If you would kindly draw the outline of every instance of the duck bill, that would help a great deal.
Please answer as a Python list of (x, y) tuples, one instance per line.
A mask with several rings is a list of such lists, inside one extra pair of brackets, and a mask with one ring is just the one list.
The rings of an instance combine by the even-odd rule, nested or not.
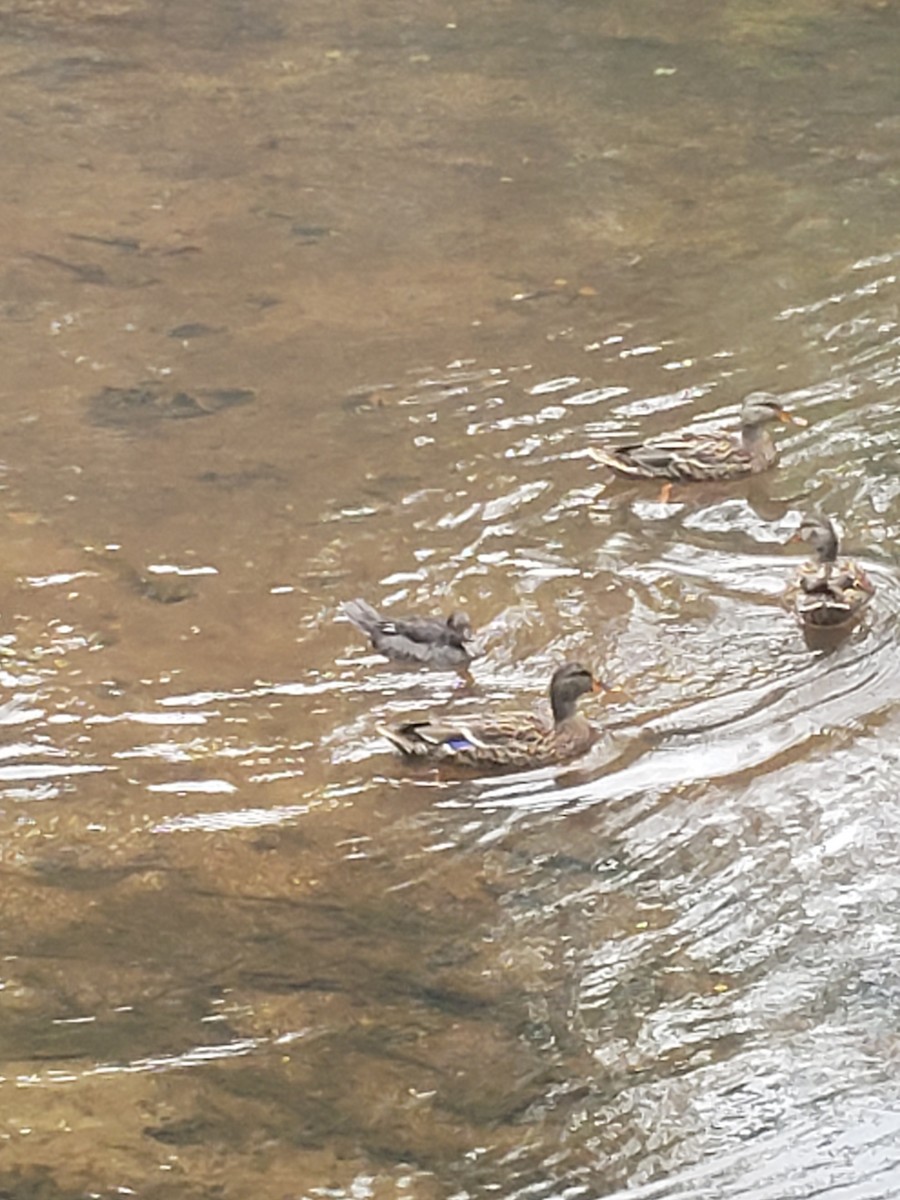
[(810, 424), (805, 418), (783, 409), (778, 412), (778, 418), (782, 423), (789, 424), (793, 424), (799, 427), (806, 427)]
[(605, 681), (598, 677), (594, 677), (592, 687), (592, 693), (604, 693), (621, 692), (622, 688), (617, 685), (608, 685)]

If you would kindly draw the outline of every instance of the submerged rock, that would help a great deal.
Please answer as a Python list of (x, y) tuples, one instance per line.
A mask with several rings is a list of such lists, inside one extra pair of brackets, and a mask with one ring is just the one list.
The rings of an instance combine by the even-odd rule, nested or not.
[(249, 389), (198, 389), (194, 392), (172, 391), (164, 385), (153, 381), (126, 388), (106, 387), (89, 400), (89, 418), (94, 425), (113, 427), (143, 426), (163, 420), (188, 419), (211, 416), (225, 409), (248, 404), (255, 400), (255, 392)]

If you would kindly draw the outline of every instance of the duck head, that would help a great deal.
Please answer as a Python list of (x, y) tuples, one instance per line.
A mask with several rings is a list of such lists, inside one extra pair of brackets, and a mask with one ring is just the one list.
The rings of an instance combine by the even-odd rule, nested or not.
[(812, 546), (815, 557), (821, 563), (832, 563), (836, 561), (839, 547), (838, 535), (832, 522), (828, 517), (821, 515), (812, 515), (804, 518), (796, 533), (792, 536), (791, 541), (806, 541)]
[(794, 424), (800, 427), (805, 427), (808, 423), (805, 419), (785, 409), (778, 399), (771, 394), (763, 392), (755, 392), (747, 395), (743, 402), (740, 415), (741, 425), (745, 427), (757, 427), (774, 420)]
[(574, 715), (579, 698), (588, 693), (610, 690), (603, 681), (593, 675), (591, 671), (579, 663), (570, 662), (558, 667), (551, 678), (550, 689), (550, 697), (554, 720), (558, 723)]

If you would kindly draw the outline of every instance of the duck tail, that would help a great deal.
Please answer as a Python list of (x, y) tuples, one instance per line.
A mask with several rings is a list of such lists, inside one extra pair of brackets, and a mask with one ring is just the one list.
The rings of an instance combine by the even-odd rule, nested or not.
[(630, 475), (639, 474), (635, 467), (617, 450), (608, 450), (602, 447), (591, 446), (587, 448), (589, 456), (600, 464), (610, 468), (619, 474)]
[(377, 732), (390, 742), (393, 747), (408, 757), (419, 757), (428, 753), (429, 749), (428, 743), (417, 735), (417, 727), (415, 723), (395, 727), (380, 725), (376, 726)]
[(381, 618), (378, 612), (363, 599), (359, 598), (353, 600), (342, 602), (338, 610), (353, 624), (363, 632), (371, 636), (376, 632), (381, 622)]

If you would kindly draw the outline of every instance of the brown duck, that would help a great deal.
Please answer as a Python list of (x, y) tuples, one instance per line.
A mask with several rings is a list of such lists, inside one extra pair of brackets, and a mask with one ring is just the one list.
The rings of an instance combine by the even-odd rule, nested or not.
[(805, 517), (792, 541), (806, 541), (813, 547), (813, 558), (802, 565), (785, 593), (785, 600), (804, 627), (817, 629), (826, 628), (835, 629), (855, 621), (869, 603), (876, 590), (863, 569), (850, 559), (839, 559), (839, 540), (834, 525), (828, 517), (818, 515)]
[(631, 445), (614, 448), (590, 448), (588, 453), (599, 462), (625, 478), (658, 479), (679, 482), (734, 479), (764, 471), (777, 460), (777, 451), (768, 426), (774, 420), (805, 427), (806, 420), (786, 410), (773, 395), (755, 391), (746, 397), (741, 408), (739, 429), (735, 431), (677, 432)]
[(456, 763), (470, 767), (516, 769), (544, 766), (563, 762), (586, 752), (599, 733), (577, 710), (578, 699), (587, 693), (610, 689), (584, 666), (571, 662), (558, 668), (552, 676), (549, 690), (552, 715), (552, 724), (529, 712), (514, 712), (482, 717), (416, 721), (392, 727), (380, 727), (380, 731), (400, 752), (409, 757)]

